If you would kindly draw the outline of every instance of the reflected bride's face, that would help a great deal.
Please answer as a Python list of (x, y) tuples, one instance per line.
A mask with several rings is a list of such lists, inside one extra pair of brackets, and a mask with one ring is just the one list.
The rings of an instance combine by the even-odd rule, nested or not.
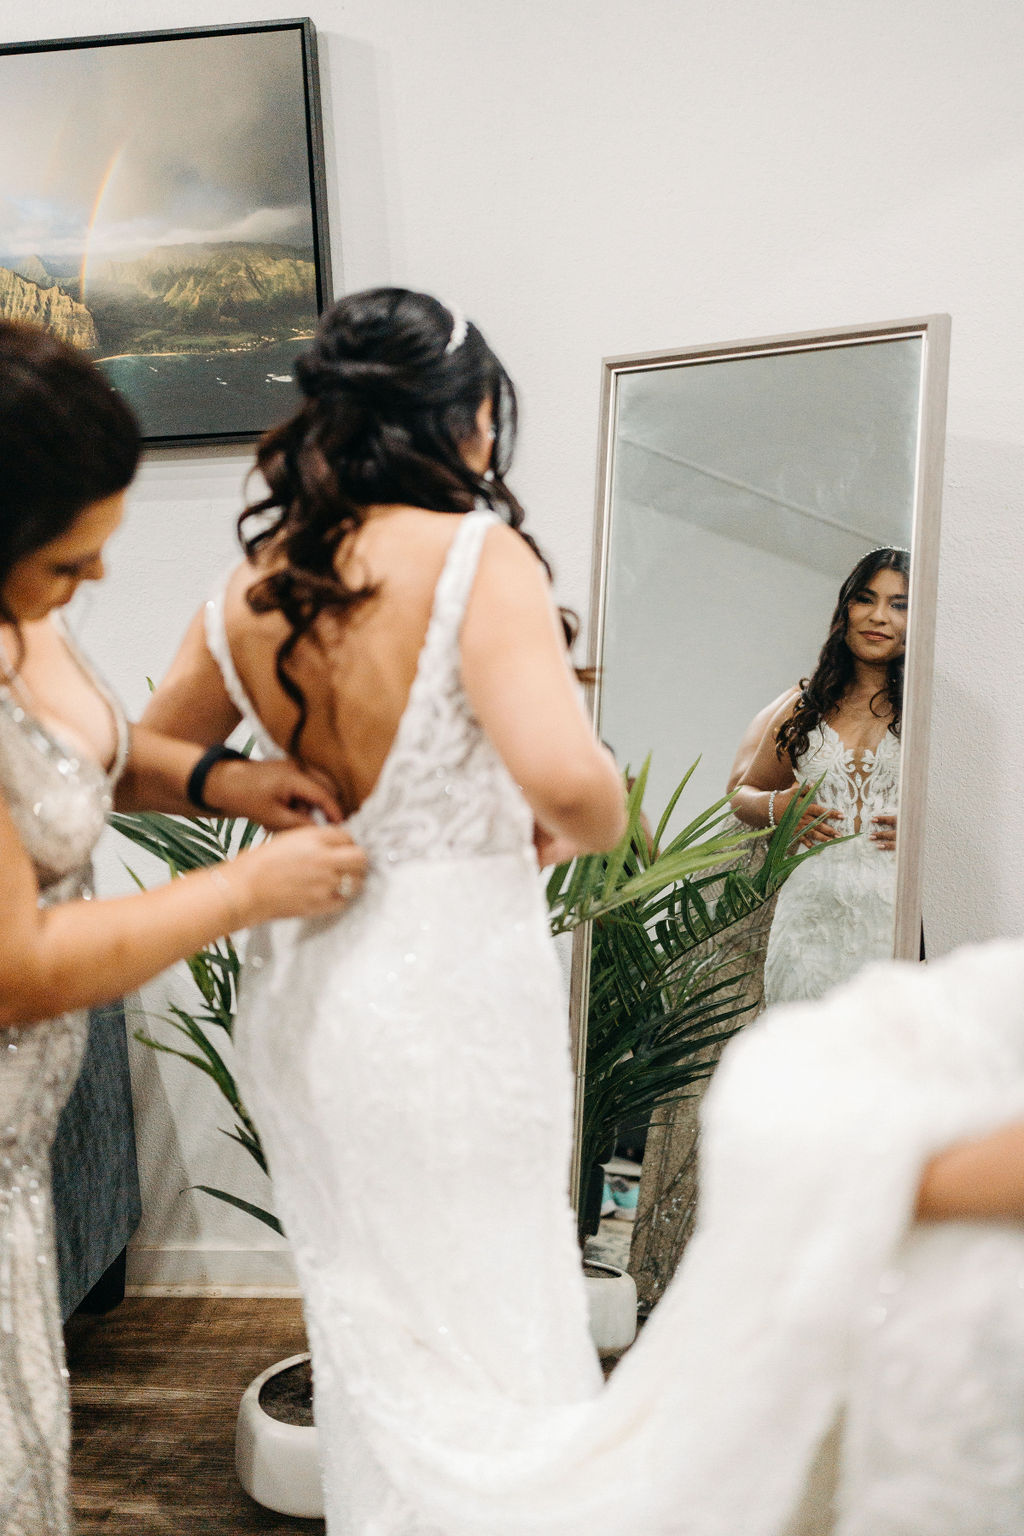
[(879, 568), (871, 577), (867, 585), (855, 592), (848, 605), (847, 616), (846, 643), (855, 657), (869, 663), (886, 663), (901, 656), (905, 651), (908, 607), (908, 581), (900, 571)]

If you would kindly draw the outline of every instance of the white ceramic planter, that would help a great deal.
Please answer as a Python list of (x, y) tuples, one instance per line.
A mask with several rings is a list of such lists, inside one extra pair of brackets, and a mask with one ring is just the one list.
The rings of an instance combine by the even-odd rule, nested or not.
[(260, 1391), (267, 1380), (280, 1372), (309, 1358), (306, 1353), (277, 1362), (252, 1381), (241, 1399), (236, 1430), (236, 1470), (243, 1488), (258, 1503), (278, 1513), (305, 1518), (322, 1518), (324, 1513), (319, 1464), (317, 1431), (315, 1427), (285, 1424), (267, 1414), (259, 1403)]
[(634, 1280), (629, 1274), (613, 1266), (587, 1259), (585, 1281), (591, 1335), (599, 1354), (611, 1354), (627, 1348), (635, 1339), (637, 1330), (637, 1292)]

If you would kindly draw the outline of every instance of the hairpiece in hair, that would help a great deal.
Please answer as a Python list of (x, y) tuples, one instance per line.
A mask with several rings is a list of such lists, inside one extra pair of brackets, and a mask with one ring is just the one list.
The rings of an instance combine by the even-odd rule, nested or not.
[(465, 316), (457, 306), (449, 306), (453, 321), (451, 334), (444, 350), (446, 356), (457, 350), (464, 342), (468, 333), (468, 322)]
[(909, 554), (911, 553), (910, 549), (902, 546), (884, 545), (886, 546), (879, 546), (868, 551), (862, 558), (867, 558), (871, 555), (879, 553), (886, 553), (895, 552)]

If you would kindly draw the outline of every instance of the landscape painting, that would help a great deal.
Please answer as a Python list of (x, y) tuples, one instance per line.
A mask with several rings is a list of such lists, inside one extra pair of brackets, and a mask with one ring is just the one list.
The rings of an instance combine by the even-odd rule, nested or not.
[(147, 440), (164, 443), (253, 437), (283, 418), (295, 405), (292, 366), (330, 295), (314, 33), (310, 22), (296, 22), (182, 33), (155, 33), (0, 48), (0, 314), (42, 324), (94, 357), (137, 412)]

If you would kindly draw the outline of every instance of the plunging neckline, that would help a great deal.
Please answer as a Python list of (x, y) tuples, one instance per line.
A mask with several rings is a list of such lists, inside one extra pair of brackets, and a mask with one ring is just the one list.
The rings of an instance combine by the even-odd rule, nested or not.
[(862, 763), (866, 760), (876, 761), (886, 739), (892, 733), (888, 726), (877, 744), (875, 748), (862, 748), (859, 754), (856, 748), (847, 745), (836, 729), (827, 720), (820, 720), (819, 725), (821, 730), (830, 734), (836, 741), (843, 752), (845, 757), (854, 759), (854, 763)]
[[(20, 678), (21, 699), (8, 682), (0, 682), (0, 697), (17, 725), (30, 728), (41, 740), (37, 743), (72, 766), (72, 771), (92, 770), (110, 784), (119, 776), (128, 753), (128, 734), (122, 713), (108, 690), (86, 664), (61, 617), (55, 614), (48, 617), (66, 653), (82, 677), (98, 696), (110, 715), (115, 734), (115, 750), (109, 766), (93, 753), (47, 724), (32, 705), (34, 693)], [(0, 638), (0, 656), (11, 678), (17, 678), (17, 673), (12, 671), (6, 647)]]
[[(424, 686), (426, 659), (431, 650), (433, 638), (440, 628), (441, 600), (449, 570), (454, 566), (455, 552), (466, 528), (475, 516), (493, 516), (485, 509), (477, 508), (465, 514), (449, 545), (435, 583), (427, 625), (417, 656), (413, 678), (392, 737), (373, 784), (356, 807), (345, 816), (345, 825), (350, 829), (367, 815), (373, 802), (382, 796), (394, 769), (415, 703)], [(256, 709), (248, 692), (238, 673), (228, 639), (223, 609), (227, 585), (226, 581), (219, 596), (220, 633), (223, 641), (223, 658), (230, 670), (230, 680), (234, 690), (232, 699), (246, 723), (263, 743), (272, 747), (277, 758), (286, 758), (288, 754), (272, 735)], [(207, 607), (216, 608), (215, 599)]]

